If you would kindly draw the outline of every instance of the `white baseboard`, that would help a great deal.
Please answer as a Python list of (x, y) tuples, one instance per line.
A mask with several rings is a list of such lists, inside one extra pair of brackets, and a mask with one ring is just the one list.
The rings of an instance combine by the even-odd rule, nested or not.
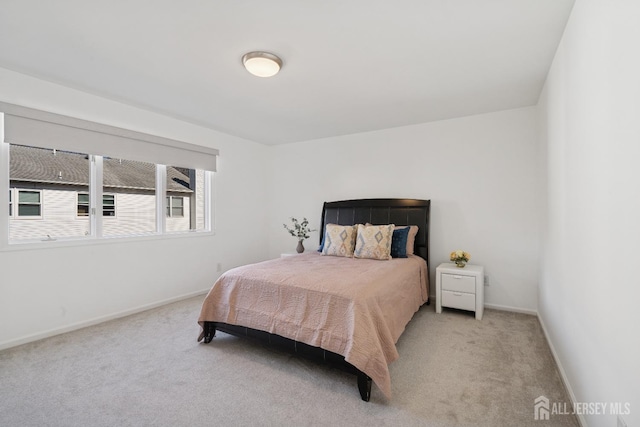
[[(577, 403), (576, 397), (573, 391), (568, 378), (549, 335), (546, 327), (544, 321), (538, 313), (538, 319), (552, 354), (564, 385), (573, 406)], [(586, 420), (583, 414), (577, 414), (577, 418), (579, 423), (581, 427), (585, 427), (588, 425)]]
[(207, 293), (210, 288), (193, 292), (175, 297), (140, 306), (108, 315), (102, 316), (68, 325), (63, 327), (51, 329), (46, 331), (30, 335), (17, 339), (6, 341), (0, 343), (0, 350), (2, 350), (31, 342), (76, 330), (91, 326), (108, 321), (124, 317), (168, 304), (186, 299)]
[(504, 311), (515, 312), (520, 313), (537, 316), (538, 312), (535, 310), (515, 307), (493, 304), (489, 304), (485, 303), (484, 306), (486, 308)]

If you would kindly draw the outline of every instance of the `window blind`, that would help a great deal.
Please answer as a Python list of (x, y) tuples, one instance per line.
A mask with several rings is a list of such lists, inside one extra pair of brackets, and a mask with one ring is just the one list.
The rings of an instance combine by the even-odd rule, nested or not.
[(216, 171), (216, 163), (219, 150), (180, 141), (88, 121), (71, 117), (0, 102), (0, 112), (4, 113), (4, 142), (44, 148), (49, 148), (88, 154), (196, 169)]

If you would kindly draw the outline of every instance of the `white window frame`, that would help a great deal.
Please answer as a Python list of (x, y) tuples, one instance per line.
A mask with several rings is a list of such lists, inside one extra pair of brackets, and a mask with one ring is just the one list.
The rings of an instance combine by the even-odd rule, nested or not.
[[(0, 237), (0, 250), (25, 250), (49, 247), (103, 244), (126, 240), (139, 240), (175, 238), (191, 236), (215, 235), (214, 189), (215, 157), (219, 156), (217, 150), (135, 132), (30, 109), (0, 102), (0, 200), (4, 200), (5, 208), (0, 210)], [(173, 232), (166, 232), (166, 166), (147, 159), (151, 163), (155, 163), (157, 168), (156, 191), (156, 232), (152, 234), (138, 235), (129, 235), (102, 237), (103, 216), (96, 218), (95, 211), (102, 212), (102, 156), (87, 154), (91, 156), (90, 179), (90, 210), (91, 232), (90, 236), (74, 238), (55, 238), (9, 241), (9, 220), (42, 218), (44, 214), (45, 196), (40, 189), (40, 216), (18, 216), (18, 191), (11, 193), (9, 172), (10, 143), (32, 145), (27, 142), (5, 140), (5, 114), (21, 116), (38, 120), (48, 121), (54, 124), (59, 123), (63, 126), (114, 135), (118, 138), (138, 138), (149, 146), (157, 147), (161, 150), (186, 150), (187, 158), (193, 158), (193, 153), (204, 153), (204, 157), (198, 154), (198, 159), (208, 156), (214, 160), (205, 163), (212, 165), (212, 170), (194, 163), (190, 168), (204, 170), (204, 202), (205, 206), (204, 229)], [(77, 151), (89, 152), (84, 146)], [(145, 152), (154, 152), (159, 150), (149, 150), (145, 148)], [(49, 140), (40, 137), (40, 141)], [(37, 191), (27, 189), (24, 191)]]
[[(0, 243), (0, 249), (5, 248), (31, 247), (40, 243), (45, 246), (50, 246), (75, 244), (100, 243), (106, 241), (129, 239), (175, 237), (197, 234), (198, 235), (210, 235), (215, 234), (214, 226), (213, 196), (213, 182), (214, 172), (204, 170), (205, 222), (204, 229), (166, 232), (167, 207), (165, 199), (175, 197), (182, 197), (184, 206), (184, 196), (170, 196), (166, 194), (166, 165), (156, 165), (156, 231), (152, 233), (106, 236), (102, 236), (102, 225), (105, 218), (114, 218), (116, 217), (100, 215), (99, 219), (94, 213), (103, 211), (104, 207), (102, 201), (103, 194), (101, 185), (94, 184), (102, 181), (98, 176), (102, 177), (102, 156), (92, 156), (92, 162), (90, 170), (90, 183), (89, 188), (90, 204), (88, 217), (91, 222), (91, 232), (89, 236), (83, 236), (63, 238), (57, 238), (53, 236), (41, 239), (8, 241), (8, 226), (4, 233), (0, 232), (0, 238), (4, 238), (4, 244)], [(4, 215), (0, 215), (0, 220), (4, 220), (7, 225), (10, 219), (32, 220), (43, 218), (44, 204), (44, 195), (42, 189), (27, 189), (9, 188), (9, 144), (0, 143), (0, 159), (6, 166), (7, 174), (0, 174), (0, 185), (5, 181), (7, 190), (5, 201), (9, 204), (9, 192), (14, 192), (11, 196), (13, 216), (9, 216), (8, 205), (4, 210)], [(19, 195), (20, 191), (39, 192), (40, 196), (41, 216), (18, 216)], [(117, 213), (117, 193), (105, 193), (113, 196)], [(77, 215), (77, 204), (76, 206), (76, 218), (81, 220), (87, 217)], [(80, 191), (76, 194), (87, 194)], [(76, 205), (78, 200), (76, 195)]]
[[(9, 149), (9, 144), (3, 142), (4, 140), (4, 114), (0, 111), (0, 193), (0, 199), (9, 202), (9, 191), (11, 191), (9, 177)], [(5, 207), (0, 210), (0, 221), (3, 221), (0, 225), (0, 248), (5, 248), (8, 246), (9, 230), (9, 221), (15, 217), (9, 215), (8, 211)], [(15, 201), (15, 197), (11, 200)]]

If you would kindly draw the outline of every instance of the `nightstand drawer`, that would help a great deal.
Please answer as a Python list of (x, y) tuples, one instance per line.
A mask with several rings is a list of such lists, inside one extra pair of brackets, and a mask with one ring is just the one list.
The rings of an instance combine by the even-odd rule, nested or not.
[(461, 292), (447, 291), (442, 290), (442, 306), (443, 306), (465, 310), (476, 311), (476, 301), (475, 294), (465, 293)]
[(441, 278), (442, 282), (442, 290), (454, 291), (459, 292), (464, 292), (474, 294), (476, 293), (476, 285), (474, 276), (468, 276), (453, 274), (442, 274)]

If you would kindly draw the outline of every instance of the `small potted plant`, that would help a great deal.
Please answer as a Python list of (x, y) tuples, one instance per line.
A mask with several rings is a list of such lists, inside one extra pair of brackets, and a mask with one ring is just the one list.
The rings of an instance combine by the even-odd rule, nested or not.
[(470, 258), (470, 254), (462, 250), (457, 250), (450, 253), (450, 260), (455, 263), (457, 267), (462, 268), (466, 267), (465, 266), (466, 262), (468, 262)]
[(298, 244), (296, 248), (297, 253), (301, 253), (305, 251), (304, 250), (303, 241), (310, 237), (309, 233), (317, 230), (313, 229), (310, 229), (308, 220), (305, 218), (300, 222), (295, 218), (291, 217), (290, 219), (292, 224), (291, 226), (286, 225), (288, 224), (283, 224), (284, 227), (290, 234), (298, 239)]

